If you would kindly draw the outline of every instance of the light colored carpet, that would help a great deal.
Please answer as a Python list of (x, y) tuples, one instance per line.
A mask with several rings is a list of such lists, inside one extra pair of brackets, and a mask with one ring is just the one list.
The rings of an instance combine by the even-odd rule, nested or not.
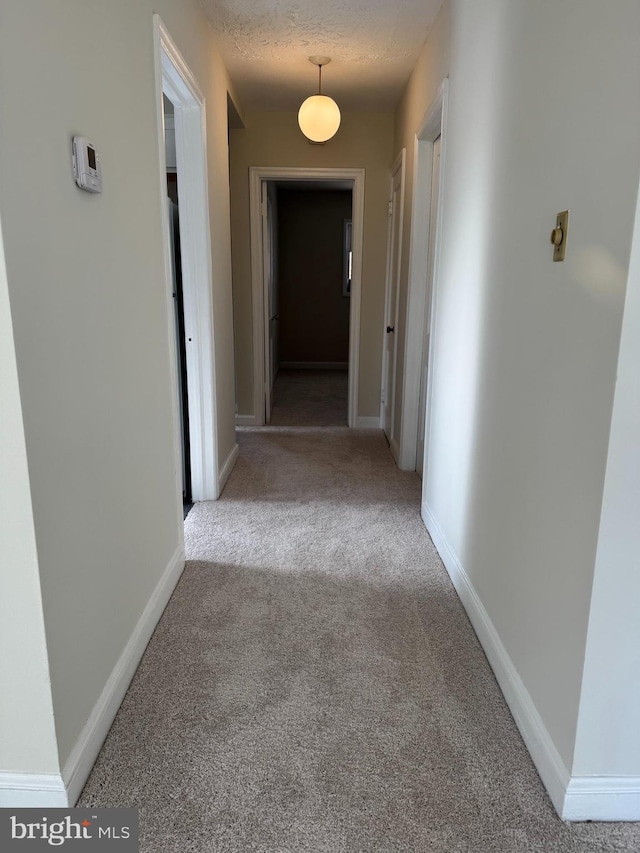
[(303, 427), (240, 431), (241, 456), (219, 503), (198, 503), (186, 519), (188, 565), (155, 633), (82, 795), (81, 806), (138, 806), (141, 811), (142, 850), (151, 853), (240, 853), (425, 853), (586, 853), (640, 850), (639, 825), (563, 824), (556, 816), (523, 745), (481, 649), (419, 517), (420, 482), (416, 476), (397, 471), (381, 432)]
[(274, 402), (270, 426), (347, 426), (348, 377), (347, 371), (335, 370), (306, 370), (280, 369), (274, 385)]

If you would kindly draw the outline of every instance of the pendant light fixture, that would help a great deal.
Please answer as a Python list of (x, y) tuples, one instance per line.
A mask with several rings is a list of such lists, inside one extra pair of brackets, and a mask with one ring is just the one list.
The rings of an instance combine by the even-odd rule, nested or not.
[(311, 56), (308, 60), (319, 67), (319, 93), (309, 97), (301, 105), (298, 115), (298, 123), (303, 134), (311, 141), (317, 143), (322, 143), (333, 137), (339, 128), (341, 119), (340, 111), (336, 102), (328, 96), (322, 94), (321, 88), (322, 84), (322, 67), (331, 61), (330, 57), (318, 56)]

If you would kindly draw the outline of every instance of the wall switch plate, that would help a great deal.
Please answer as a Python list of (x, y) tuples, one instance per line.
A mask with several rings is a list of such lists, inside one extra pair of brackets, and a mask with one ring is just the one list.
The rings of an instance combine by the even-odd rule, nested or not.
[(564, 261), (565, 257), (568, 234), (569, 216), (569, 210), (557, 214), (556, 222), (556, 226), (551, 234), (551, 242), (553, 246), (553, 261)]

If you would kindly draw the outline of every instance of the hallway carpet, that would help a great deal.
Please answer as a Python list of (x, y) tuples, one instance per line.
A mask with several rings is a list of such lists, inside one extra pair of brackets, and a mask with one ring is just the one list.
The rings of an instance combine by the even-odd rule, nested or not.
[(280, 369), (274, 385), (274, 402), (270, 426), (347, 426), (348, 374), (346, 370), (318, 370)]
[(214, 853), (249, 851), (261, 853), (579, 853), (640, 850), (640, 825), (564, 824), (556, 816), (525, 749), (478, 642), (419, 517), (420, 482), (415, 475), (397, 471), (380, 431), (300, 427), (240, 430), (241, 456), (219, 503), (197, 503), (186, 520), (187, 567), (153, 637), (86, 786), (79, 806), (139, 806), (144, 853)]

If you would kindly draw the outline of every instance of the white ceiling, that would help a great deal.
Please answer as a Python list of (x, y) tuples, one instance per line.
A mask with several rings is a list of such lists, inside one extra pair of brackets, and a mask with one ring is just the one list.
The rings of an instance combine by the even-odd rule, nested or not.
[(247, 109), (296, 110), (304, 98), (317, 91), (317, 68), (308, 62), (309, 55), (329, 55), (333, 60), (323, 71), (323, 92), (335, 98), (343, 110), (385, 111), (394, 109), (423, 44), (444, 0), (295, 0), (201, 0), (202, 5), (218, 37), (221, 52), (243, 105)]

